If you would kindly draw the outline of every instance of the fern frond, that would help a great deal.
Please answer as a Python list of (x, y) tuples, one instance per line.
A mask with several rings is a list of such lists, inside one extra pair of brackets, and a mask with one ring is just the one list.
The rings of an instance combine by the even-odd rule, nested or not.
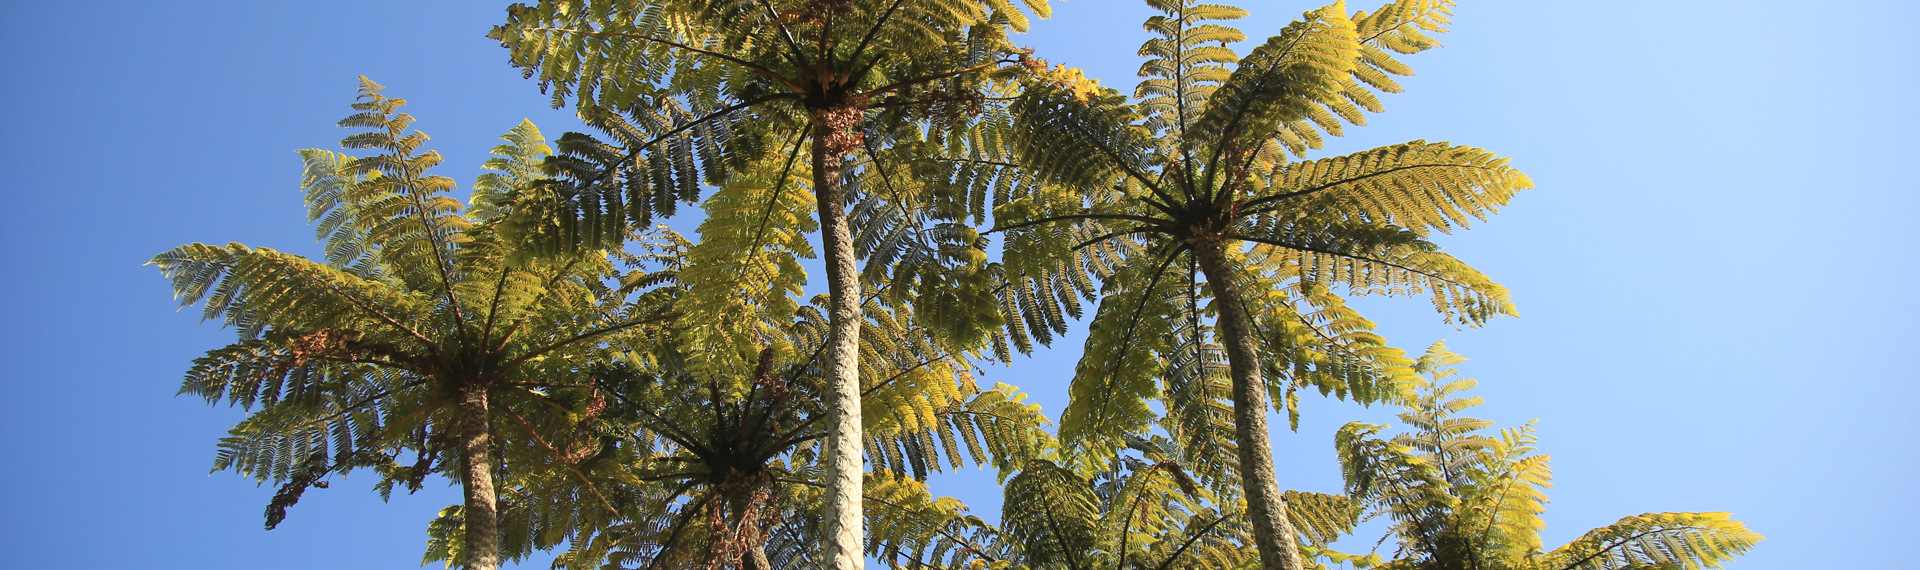
[(1322, 285), (1340, 285), (1353, 294), (1403, 295), (1427, 294), (1438, 312), (1450, 323), (1478, 325), (1500, 315), (1516, 315), (1507, 290), (1473, 268), (1445, 253), (1413, 232), (1378, 222), (1351, 222), (1301, 217), (1283, 220), (1269, 219), (1239, 227), (1232, 238), (1281, 249), (1299, 271), (1299, 279)]
[(1070, 567), (1084, 567), (1081, 559), (1092, 554), (1098, 542), (1099, 501), (1089, 485), (1071, 471), (1043, 459), (1028, 464), (1022, 472), (1008, 481), (1005, 487), (1006, 500), (1002, 508), (1002, 525), (1007, 536), (1025, 546), (1025, 553), (1030, 567), (1048, 567), (1055, 564)]
[(1353, 123), (1359, 115), (1343, 111), (1351, 105), (1341, 96), (1358, 54), (1359, 46), (1352, 21), (1347, 19), (1343, 1), (1309, 12), (1248, 54), (1209, 99), (1205, 112), (1197, 119), (1190, 130), (1209, 134), (1205, 139), (1190, 138), (1181, 142), (1186, 148), (1205, 148), (1208, 165), (1237, 163), (1277, 135), (1281, 126), (1305, 119), (1317, 119), (1322, 128), (1338, 128), (1338, 123), (1326, 120), (1323, 111), (1330, 111)]
[(1516, 192), (1533, 187), (1529, 178), (1510, 167), (1507, 160), (1477, 148), (1414, 141), (1343, 156), (1285, 165), (1273, 179), (1264, 196), (1246, 202), (1251, 213), (1338, 212), (1358, 220), (1386, 223), (1412, 230), (1424, 237), (1430, 231), (1450, 232), (1454, 227), (1466, 228), (1472, 220), (1484, 221), (1509, 201)]
[(816, 256), (804, 233), (817, 229), (813, 218), (814, 196), (808, 189), (781, 175), (784, 168), (798, 168), (790, 163), (771, 163), (760, 173), (735, 179), (709, 197), (703, 205), (709, 216), (700, 224), (701, 240), (688, 251), (688, 264), (679, 276), (688, 293), (675, 309), (685, 315), (679, 334), (686, 350), (705, 352), (707, 357), (695, 360), (695, 373), (714, 378), (743, 379), (763, 341), (778, 334), (774, 331), (798, 309), (798, 300), (808, 276), (799, 261)]
[(1177, 255), (1177, 250), (1161, 259), (1136, 258), (1107, 282), (1110, 289), (1090, 327), (1087, 343), (1070, 388), (1071, 399), (1062, 416), (1061, 436), (1068, 447), (1098, 457), (1120, 446), (1121, 436), (1143, 432), (1155, 416), (1148, 402), (1161, 392), (1156, 381), (1162, 377), (1167, 363), (1161, 355), (1173, 352), (1178, 339), (1173, 335), (1172, 322), (1164, 317), (1181, 311), (1185, 294), (1179, 280), (1167, 267)]
[(1721, 567), (1721, 563), (1743, 554), (1762, 538), (1737, 521), (1732, 521), (1727, 513), (1710, 512), (1706, 513), (1649, 513), (1624, 518), (1613, 524), (1596, 529), (1540, 558), (1539, 567), (1554, 570), (1623, 570), (1631, 568), (1674, 568), (1688, 570)]
[(498, 219), (510, 213), (509, 196), (517, 189), (531, 185), (546, 178), (539, 170), (545, 159), (552, 154), (552, 149), (536, 126), (529, 120), (524, 120), (501, 138), (506, 143), (493, 147), (492, 156), (481, 167), (489, 172), (479, 176), (469, 199), (469, 215), (479, 221)]

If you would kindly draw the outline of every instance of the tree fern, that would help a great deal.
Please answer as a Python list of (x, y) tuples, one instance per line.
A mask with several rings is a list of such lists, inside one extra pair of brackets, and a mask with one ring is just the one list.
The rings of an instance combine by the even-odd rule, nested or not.
[[(828, 444), (834, 482), (830, 486), (831, 568), (858, 567), (860, 476), (859, 332), (864, 295), (847, 208), (860, 208), (860, 198), (892, 195), (849, 185), (867, 176), (885, 176), (893, 166), (881, 162), (889, 143), (921, 128), (964, 149), (977, 137), (965, 136), (988, 96), (990, 82), (1024, 73), (1033, 62), (1007, 40), (1008, 30), (1026, 30), (1027, 16), (1007, 0), (671, 0), (632, 2), (551, 0), (509, 8), (508, 21), (489, 34), (510, 51), (510, 59), (553, 94), (556, 106), (571, 100), (608, 141), (582, 135), (562, 137), (557, 180), (525, 195), (532, 215), (520, 235), (556, 250), (617, 244), (625, 230), (673, 213), (675, 202), (695, 199), (701, 181), (724, 186), (743, 165), (759, 164), (780, 149), (809, 145), (805, 166), (819, 219), (831, 301), (832, 347), (825, 352), (835, 417)], [(983, 288), (991, 282), (978, 251), (951, 251), (951, 255), (918, 256), (923, 262), (958, 256), (969, 263), (956, 270), (906, 262), (887, 268), (902, 295), (911, 290), (920, 312), (939, 316), (961, 336), (976, 336), (999, 325)], [(944, 249), (978, 250), (984, 242), (936, 223)], [(1045, 16), (1046, 1), (1024, 0), (1025, 9)], [(965, 317), (989, 317), (986, 326), (970, 325)], [(952, 346), (970, 345), (979, 339), (959, 337)]]
[[(1232, 497), (1213, 494), (1204, 477), (1198, 477), (1178, 458), (1185, 455), (1171, 439), (1130, 439), (1127, 451), (1115, 456), (1110, 467), (1093, 473), (1043, 460), (1033, 461), (1006, 485), (1001, 539), (1013, 542), (1017, 548), (1004, 549), (1017, 563), (1036, 569), (1106, 569), (1236, 568), (1259, 562), (1251, 545), (1251, 528), (1241, 504)], [(1302, 523), (1302, 538), (1315, 550), (1350, 532), (1358, 520), (1358, 506), (1344, 497), (1288, 491), (1286, 495), (1292, 517)]]
[[(1245, 36), (1222, 23), (1245, 15), (1240, 9), (1179, 0), (1149, 0), (1160, 13), (1148, 21), (1136, 104), (1115, 93), (1035, 80), (1013, 105), (1015, 157), (1035, 172), (1042, 186), (996, 207), (997, 233), (1004, 233), (1009, 290), (1047, 290), (1104, 293), (1061, 430), (1069, 446), (1091, 450), (1093, 456), (1151, 424), (1157, 398), (1183, 435), (1217, 429), (1224, 413), (1237, 434), (1236, 461), (1265, 568), (1300, 569), (1277, 488), (1264, 425), (1269, 399), (1296, 419), (1294, 401), (1302, 387), (1364, 402), (1396, 399), (1409, 362), (1375, 335), (1335, 294), (1427, 295), (1448, 321), (1475, 325), (1513, 311), (1505, 289), (1427, 241), (1428, 235), (1486, 217), (1531, 183), (1498, 157), (1477, 149), (1418, 141), (1337, 158), (1292, 162), (1382, 108), (1377, 94), (1400, 90), (1391, 77), (1412, 72), (1395, 57), (1434, 47), (1430, 33), (1443, 31), (1453, 3), (1446, 1), (1398, 0), (1371, 12), (1350, 12), (1342, 2), (1311, 11), (1241, 57), (1224, 46)], [(1072, 305), (1078, 298), (1033, 294), (1027, 302)]]
[[(569, 454), (566, 440), (543, 440), (525, 451), (553, 458), (545, 465), (508, 474), (502, 522), (525, 538), (506, 542), (511, 553), (567, 546), (559, 564), (580, 569), (609, 564), (664, 568), (694, 565), (747, 568), (813, 568), (825, 560), (823, 524), (817, 510), (825, 499), (820, 440), (827, 430), (822, 355), (829, 327), (817, 303), (788, 311), (794, 317), (780, 322), (763, 313), (778, 303), (751, 304), (733, 317), (761, 325), (748, 341), (760, 347), (743, 367), (697, 363), (702, 360), (734, 360), (737, 356), (695, 334), (670, 334), (626, 347), (627, 354), (616, 362), (588, 367), (586, 384), (538, 390), (552, 411), (525, 414), (526, 433), (566, 433), (581, 422), (558, 410), (579, 410), (582, 394), (605, 394), (607, 405), (593, 420), (594, 452)], [(866, 477), (867, 556), (921, 560), (954, 555), (955, 543), (986, 529), (951, 499), (934, 498), (920, 481), (930, 472), (972, 464), (1009, 470), (1055, 448), (1040, 411), (1007, 385), (982, 391), (974, 382), (970, 360), (978, 354), (948, 352), (908, 308), (888, 308), (877, 301), (868, 303), (866, 328), (881, 333), (862, 337), (866, 446), (874, 468)], [(430, 542), (430, 559), (452, 559), (454, 540)], [(708, 199), (710, 209), (726, 202), (722, 193)]]
[(1546, 553), (1539, 537), (1551, 474), (1547, 456), (1536, 453), (1532, 423), (1501, 431), (1497, 437), (1481, 434), (1493, 423), (1457, 414), (1481, 403), (1480, 398), (1457, 395), (1476, 386), (1471, 379), (1454, 379), (1454, 365), (1464, 360), (1436, 342), (1415, 366), (1422, 376), (1399, 418), (1412, 430), (1385, 440), (1377, 436), (1386, 426), (1349, 423), (1335, 438), (1349, 494), (1362, 502), (1370, 512), (1385, 514), (1393, 521), (1392, 534), (1400, 543), (1393, 560), (1382, 568), (1473, 568), (1527, 570), (1581, 570), (1643, 568), (1714, 568), (1744, 552), (1761, 538), (1723, 513), (1650, 513), (1625, 518)]
[(302, 150), (306, 203), (327, 257), (324, 263), (264, 248), (186, 244), (152, 259), (184, 306), (202, 305), (202, 316), (240, 329), (241, 341), (194, 361), (180, 392), (242, 406), (252, 412), (222, 439), (214, 467), (282, 485), (268, 509), (268, 528), (278, 523), (307, 487), (326, 487), (331, 474), (369, 467), (380, 475), (376, 488), (385, 496), (398, 484), (416, 491), (433, 472), (459, 478), (465, 493), (457, 561), (471, 568), (492, 568), (497, 564), (500, 538), (492, 478), (515, 469), (518, 458), (497, 453), (514, 445), (520, 434), (502, 433), (493, 418), (541, 405), (521, 387), (569, 378), (577, 364), (601, 352), (612, 337), (636, 332), (664, 317), (659, 295), (626, 285), (651, 282), (646, 270), (618, 271), (605, 253), (585, 252), (557, 259), (534, 259), (500, 237), (495, 220), (512, 213), (499, 197), (539, 183), (536, 167), (543, 143), (537, 129), (525, 122), (508, 134), (480, 184), (473, 211), (448, 195), (454, 182), (429, 172), (442, 158), (421, 148), (427, 136), (410, 128), (413, 118), (399, 111), (405, 101), (384, 96), (380, 86), (363, 78), (355, 112), (340, 123), (362, 131), (341, 141), (344, 148), (373, 151), (364, 157), (322, 150)]

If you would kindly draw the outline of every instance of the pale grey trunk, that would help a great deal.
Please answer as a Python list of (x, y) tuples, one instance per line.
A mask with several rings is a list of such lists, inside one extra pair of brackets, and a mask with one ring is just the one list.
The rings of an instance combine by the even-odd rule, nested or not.
[(830, 570), (855, 570), (863, 567), (863, 444), (858, 358), (858, 346), (862, 315), (860, 308), (861, 289), (846, 212), (846, 199), (841, 183), (843, 155), (830, 144), (836, 134), (827, 122), (816, 120), (813, 135), (813, 178), (818, 207), (830, 297), (828, 345), (824, 353), (826, 359), (828, 435), (825, 452), (827, 497), (823, 551)]
[(1224, 245), (1217, 240), (1195, 244), (1195, 255), (1211, 290), (1218, 313), (1217, 332), (1228, 356), (1239, 467), (1248, 506), (1246, 516), (1251, 520), (1262, 570), (1300, 570), (1304, 567), (1295, 540), (1295, 532), (1286, 511), (1285, 500), (1278, 488), (1268, 431), (1266, 394), (1251, 317), (1246, 310), (1243, 293), (1232, 278), (1233, 272), (1224, 254)]
[(464, 540), (465, 568), (469, 570), (496, 570), (499, 563), (499, 541), (490, 439), (491, 430), (489, 392), (486, 385), (479, 382), (466, 382), (460, 389), (457, 407), (458, 436), (461, 443), (463, 470), (461, 474), (464, 497), (463, 511), (465, 527)]

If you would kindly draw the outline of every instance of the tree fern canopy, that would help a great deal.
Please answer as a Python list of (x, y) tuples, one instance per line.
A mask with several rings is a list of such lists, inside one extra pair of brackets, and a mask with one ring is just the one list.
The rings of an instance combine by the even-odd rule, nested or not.
[[(592, 131), (549, 139), (530, 121), (512, 122), (464, 196), (402, 101), (364, 77), (338, 149), (301, 149), (301, 192), (319, 247), (312, 256), (237, 243), (185, 244), (152, 258), (181, 304), (239, 337), (191, 362), (179, 392), (246, 412), (218, 443), (213, 469), (268, 483), (267, 528), (358, 469), (382, 499), (444, 475), (463, 494), (426, 523), (424, 564), (487, 569), (557, 553), (554, 568), (854, 568), (871, 559), (893, 568), (1101, 569), (1124, 568), (1571, 570), (1720, 567), (1762, 539), (1724, 512), (1629, 515), (1550, 550), (1541, 535), (1552, 471), (1531, 423), (1508, 429), (1462, 415), (1481, 403), (1443, 345), (1416, 359), (1386, 341), (1353, 296), (1428, 298), (1445, 325), (1476, 327), (1517, 312), (1505, 287), (1438, 246), (1444, 235), (1490, 219), (1533, 183), (1503, 156), (1469, 145), (1418, 140), (1330, 157), (1318, 151), (1378, 111), (1412, 69), (1401, 58), (1438, 46), (1454, 4), (1447, 0), (1393, 0), (1366, 12), (1336, 1), (1246, 44), (1247, 10), (1191, 0), (1149, 0), (1137, 87), (1123, 94), (1013, 42), (1047, 6), (1002, 0), (550, 0), (513, 7), (491, 35), (555, 106), (573, 105)], [(1277, 410), (1299, 431), (1305, 393), (1404, 409), (1392, 426), (1352, 422), (1334, 436), (1345, 495), (1282, 490), (1309, 458), (1274, 457), (1266, 421)], [(983, 364), (1062, 339), (1074, 320), (1090, 324), (1056, 431), (1030, 394), (986, 376)], [(990, 471), (1001, 517), (970, 511), (974, 490), (939, 486), (954, 471)], [(1395, 542), (1343, 553), (1342, 537), (1376, 519)], [(656, 223), (691, 213), (700, 221), (697, 242)], [(826, 260), (826, 294), (810, 270)]]
[[(1155, 37), (1144, 44), (1135, 103), (1108, 90), (1093, 93), (1035, 80), (1013, 105), (1015, 156), (1053, 190), (1030, 192), (995, 208), (996, 231), (1005, 233), (1007, 264), (1019, 289), (1049, 289), (1104, 293), (1061, 426), (1066, 444), (1098, 456), (1152, 424), (1156, 399), (1186, 437), (1212, 432), (1200, 426), (1227, 419), (1236, 433), (1238, 461), (1264, 569), (1300, 570), (1278, 491), (1264, 425), (1270, 399), (1297, 424), (1296, 389), (1306, 387), (1368, 403), (1397, 399), (1407, 363), (1328, 290), (1350, 294), (1427, 295), (1448, 322), (1475, 325), (1514, 311), (1504, 288), (1427, 241), (1428, 234), (1483, 219), (1532, 183), (1498, 157), (1477, 149), (1416, 141), (1347, 156), (1292, 162), (1382, 108), (1377, 93), (1399, 91), (1389, 76), (1412, 73), (1394, 57), (1437, 46), (1425, 33), (1442, 31), (1453, 5), (1448, 0), (1397, 0), (1370, 12), (1350, 12), (1343, 1), (1312, 10), (1242, 56), (1225, 46), (1246, 36), (1221, 23), (1247, 15), (1237, 8), (1179, 0), (1148, 0), (1157, 14), (1144, 24)], [(1055, 304), (1078, 304), (1073, 295), (1056, 295)]]
[[(1426, 33), (1442, 30), (1452, 3), (1405, 1), (1350, 15), (1341, 3), (1315, 10), (1242, 58), (1217, 44), (1245, 37), (1220, 22), (1244, 16), (1237, 7), (1150, 1), (1161, 12), (1145, 25), (1158, 36), (1144, 45), (1137, 107), (1113, 94), (1082, 100), (1049, 85), (1036, 85), (1012, 108), (1023, 125), (1013, 142), (1022, 159), (1056, 188), (1011, 199), (996, 209), (1010, 271), (1022, 281), (1016, 288), (1092, 293), (1094, 282), (1109, 284), (1090, 344), (1085, 393), (1127, 394), (1133, 405), (1103, 398), (1062, 426), (1071, 435), (1088, 428), (1111, 438), (1146, 425), (1144, 400), (1155, 397), (1153, 389), (1094, 369), (1123, 369), (1151, 380), (1158, 365), (1113, 366), (1148, 355), (1170, 355), (1179, 345), (1138, 326), (1164, 326), (1181, 306), (1200, 307), (1208, 298), (1192, 249), (1216, 242), (1235, 245), (1224, 253), (1237, 264), (1260, 266), (1245, 270), (1248, 291), (1283, 291), (1254, 312), (1256, 326), (1273, 334), (1292, 329), (1291, 342), (1331, 341), (1325, 349), (1288, 349), (1295, 357), (1268, 356), (1279, 373), (1316, 354), (1347, 363), (1378, 362), (1385, 367), (1366, 379), (1339, 373), (1357, 384), (1328, 390), (1372, 399), (1392, 396), (1391, 383), (1374, 380), (1405, 361), (1339, 337), (1354, 334), (1370, 347), (1380, 340), (1356, 329), (1307, 335), (1302, 315), (1342, 312), (1338, 299), (1320, 292), (1428, 296), (1448, 321), (1474, 325), (1513, 311), (1505, 289), (1427, 242), (1427, 235), (1484, 219), (1531, 182), (1498, 157), (1478, 149), (1418, 141), (1340, 157), (1290, 163), (1285, 155), (1317, 148), (1320, 133), (1339, 134), (1342, 124), (1363, 124), (1363, 110), (1379, 111), (1376, 93), (1399, 90), (1385, 75), (1412, 73), (1392, 56), (1437, 46)], [(1112, 405), (1136, 410), (1109, 427)], [(1077, 305), (1076, 295), (1049, 295), (1057, 306)], [(1351, 316), (1340, 327), (1371, 325)], [(1211, 328), (1185, 327), (1204, 338)], [(1195, 297), (1182, 304), (1167, 295)], [(1110, 341), (1119, 354), (1102, 352)]]
[(1393, 560), (1380, 568), (1426, 569), (1471, 568), (1526, 570), (1587, 570), (1643, 568), (1712, 569), (1745, 552), (1762, 538), (1724, 513), (1649, 513), (1624, 518), (1550, 551), (1544, 550), (1539, 536), (1551, 475), (1547, 456), (1536, 453), (1533, 423), (1499, 431), (1496, 437), (1482, 433), (1494, 424), (1458, 414), (1482, 403), (1480, 398), (1460, 395), (1477, 384), (1473, 379), (1456, 379), (1455, 365), (1465, 360), (1436, 342), (1415, 366), (1421, 375), (1399, 418), (1410, 431), (1384, 439), (1378, 436), (1388, 426), (1349, 422), (1335, 437), (1348, 494), (1374, 513), (1386, 515), (1392, 522), (1391, 534), (1400, 541)]
[[(582, 422), (579, 414), (527, 416), (533, 433), (566, 433), (578, 425), (596, 452), (569, 453), (577, 444), (553, 439), (527, 448), (552, 460), (510, 474), (502, 512), (506, 552), (521, 556), (537, 549), (567, 548), (557, 563), (568, 568), (597, 568), (604, 564), (658, 568), (710, 565), (745, 568), (814, 568), (824, 563), (821, 517), (821, 438), (826, 434), (822, 352), (828, 327), (817, 304), (788, 310), (795, 317), (780, 323), (762, 314), (760, 349), (744, 369), (697, 364), (702, 360), (733, 358), (728, 351), (673, 334), (623, 346), (625, 357), (591, 370), (582, 386), (605, 403)], [(867, 326), (881, 334), (862, 336), (866, 449), (874, 468), (865, 476), (866, 554), (880, 559), (927, 560), (951, 556), (975, 534), (992, 530), (953, 499), (934, 497), (924, 482), (928, 474), (969, 465), (994, 467), (1006, 473), (1055, 449), (1043, 415), (1011, 386), (978, 387), (969, 362), (974, 355), (941, 351), (911, 312), (869, 304)], [(429, 560), (457, 559), (459, 541), (448, 534), (430, 543)], [(459, 511), (449, 508), (434, 528), (457, 529)]]
[[(936, 325), (947, 350), (969, 350), (1002, 324), (990, 291), (995, 275), (985, 267), (985, 241), (959, 220), (985, 218), (985, 186), (949, 184), (962, 176), (982, 183), (997, 177), (966, 166), (1001, 154), (988, 131), (1007, 123), (982, 114), (1006, 80), (1046, 66), (1006, 40), (1009, 32), (1027, 29), (1026, 15), (1006, 0), (721, 0), (595, 1), (550, 0), (509, 7), (507, 22), (488, 34), (509, 50), (510, 60), (552, 93), (556, 107), (570, 101), (609, 141), (585, 135), (563, 136), (556, 180), (527, 193), (530, 230), (517, 234), (552, 251), (605, 247), (700, 195), (700, 183), (728, 186), (746, 165), (765, 165), (787, 156), (775, 179), (760, 177), (757, 186), (771, 186), (775, 205), (788, 177), (803, 171), (816, 204), (828, 283), (826, 373), (829, 379), (827, 452), (827, 565), (842, 570), (860, 566), (862, 413), (859, 353), (866, 287), (888, 290), (894, 306), (906, 302)], [(1045, 16), (1045, 0), (1024, 0), (1026, 10)], [(950, 169), (901, 168), (945, 160)]]
[[(975, 171), (982, 153), (995, 153), (992, 140), (979, 140), (977, 129), (992, 126), (993, 115), (981, 116), (993, 94), (987, 84), (1025, 71), (1034, 61), (1007, 39), (1006, 32), (1026, 30), (1028, 14), (1048, 14), (1045, 1), (896, 1), (868, 0), (689, 1), (663, 0), (646, 2), (551, 1), (510, 7), (507, 22), (489, 33), (510, 51), (510, 59), (552, 95), (554, 105), (575, 104), (588, 124), (603, 132), (606, 140), (578, 133), (561, 138), (552, 215), (590, 226), (601, 233), (575, 230), (552, 238), (559, 244), (593, 244), (617, 237), (616, 227), (651, 224), (654, 217), (676, 213), (675, 202), (696, 200), (701, 182), (719, 186), (771, 155), (782, 155), (808, 135), (808, 124), (831, 122), (849, 134), (836, 139), (836, 152), (847, 154), (871, 147), (862, 140), (890, 142), (905, 134), (934, 144), (912, 147)], [(984, 204), (975, 203), (948, 218), (986, 215)], [(827, 119), (829, 109), (856, 109), (838, 119)]]
[[(215, 467), (282, 485), (268, 509), (268, 527), (276, 526), (308, 486), (326, 486), (329, 475), (367, 467), (379, 474), (376, 487), (384, 497), (398, 484), (417, 491), (430, 473), (445, 473), (463, 482), (465, 528), (478, 528), (458, 548), (468, 568), (492, 568), (498, 558), (492, 476), (516, 469), (514, 455), (495, 456), (493, 415), (551, 405), (553, 395), (535, 391), (606, 355), (610, 339), (653, 327), (667, 315), (668, 291), (647, 288), (658, 280), (640, 254), (595, 251), (557, 258), (535, 258), (500, 236), (497, 220), (513, 215), (502, 196), (539, 183), (544, 141), (536, 127), (524, 122), (508, 134), (477, 185), (472, 210), (450, 196), (453, 180), (430, 173), (441, 155), (421, 149), (427, 135), (409, 129), (414, 118), (399, 111), (406, 101), (385, 96), (380, 86), (363, 78), (358, 102), (341, 126), (361, 130), (341, 141), (344, 148), (372, 152), (361, 156), (316, 149), (302, 151), (306, 202), (327, 256), (324, 263), (263, 248), (191, 244), (160, 254), (152, 261), (171, 282), (182, 306), (202, 305), (203, 316), (240, 329), (241, 341), (210, 352), (191, 367), (180, 391), (242, 406), (252, 412), (221, 441)], [(506, 430), (505, 440), (542, 436)]]

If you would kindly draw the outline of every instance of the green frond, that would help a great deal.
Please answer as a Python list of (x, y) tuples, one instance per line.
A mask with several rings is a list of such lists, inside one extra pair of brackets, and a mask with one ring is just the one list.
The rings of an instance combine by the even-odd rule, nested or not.
[(1299, 540), (1306, 544), (1317, 545), (1330, 544), (1351, 533), (1358, 523), (1363, 512), (1361, 504), (1345, 496), (1288, 490), (1283, 493), (1289, 517), (1299, 535)]
[(1625, 570), (1631, 568), (1672, 568), (1690, 570), (1721, 567), (1721, 563), (1743, 554), (1763, 537), (1746, 529), (1744, 525), (1730, 519), (1726, 512), (1703, 513), (1648, 513), (1624, 518), (1613, 524), (1591, 531), (1580, 538), (1545, 555), (1536, 563), (1539, 568), (1554, 570)]
[[(1309, 12), (1245, 56), (1231, 74), (1208, 99), (1207, 107), (1189, 130), (1207, 134), (1207, 138), (1182, 140), (1183, 147), (1208, 149), (1209, 164), (1248, 154), (1276, 136), (1283, 125), (1317, 117), (1322, 109), (1340, 112), (1348, 103), (1342, 95), (1360, 50), (1353, 23), (1347, 19), (1343, 1)], [(1341, 117), (1353, 123), (1357, 115)]]
[(1001, 519), (1006, 536), (1024, 546), (1028, 566), (1036, 568), (1055, 567), (1086, 567), (1078, 560), (1093, 553), (1098, 542), (1100, 501), (1089, 484), (1071, 471), (1045, 460), (1038, 460), (1028, 464), (1020, 474), (1007, 481)]
[(1124, 177), (1145, 178), (1151, 160), (1145, 150), (1153, 147), (1145, 129), (1131, 126), (1139, 115), (1115, 93), (1099, 94), (1085, 101), (1078, 100), (1072, 91), (1044, 84), (1030, 87), (1010, 108), (1015, 120), (1024, 126), (1011, 141), (1015, 153), (1024, 159), (1024, 164), (1040, 179), (1060, 184), (1071, 190), (1108, 187)]
[(326, 328), (387, 331), (394, 334), (408, 334), (409, 326), (424, 310), (420, 299), (385, 283), (368, 280), (297, 256), (233, 243), (223, 247), (195, 243), (179, 247), (150, 260), (173, 284), (175, 295), (183, 308), (202, 303), (204, 320), (220, 319), (227, 325), (241, 327), (244, 335), (255, 338), (267, 328), (298, 330), (314, 330)]
[(970, 517), (963, 515), (966, 507), (950, 497), (934, 497), (924, 482), (900, 473), (882, 470), (868, 473), (864, 488), (868, 524), (866, 540), (868, 556), (881, 560), (913, 560), (942, 559), (965, 556), (964, 552), (956, 552), (956, 539), (964, 539), (964, 535), (954, 535), (955, 523), (965, 524)]
[(505, 143), (492, 148), (492, 157), (483, 163), (482, 168), (489, 171), (479, 176), (469, 199), (469, 214), (474, 220), (483, 221), (502, 218), (510, 212), (509, 196), (516, 190), (533, 184), (546, 178), (541, 171), (543, 162), (553, 151), (537, 127), (529, 120), (524, 120), (501, 138)]
[(1533, 187), (1529, 178), (1510, 167), (1507, 160), (1481, 149), (1415, 141), (1343, 156), (1290, 164), (1281, 168), (1260, 195), (1245, 204), (1253, 211), (1288, 217), (1298, 212), (1338, 212), (1353, 219), (1385, 223), (1412, 230), (1424, 237), (1430, 231), (1450, 232), (1454, 227), (1466, 228), (1473, 220), (1483, 221), (1508, 203), (1516, 192)]
[(462, 506), (454, 505), (441, 509), (433, 520), (429, 522), (427, 531), (428, 537), (426, 551), (420, 563), (421, 567), (434, 562), (442, 562), (444, 568), (451, 568), (465, 564), (464, 546), (465, 528)]
[(1138, 73), (1143, 80), (1136, 88), (1134, 95), (1147, 119), (1145, 125), (1152, 133), (1173, 131), (1184, 135), (1188, 126), (1201, 115), (1206, 103), (1217, 87), (1233, 73), (1227, 66), (1240, 62), (1239, 56), (1226, 46), (1247, 38), (1240, 30), (1210, 22), (1239, 19), (1248, 15), (1245, 11), (1234, 6), (1202, 4), (1182, 1), (1148, 1), (1149, 6), (1164, 13), (1148, 19), (1143, 26), (1158, 37), (1148, 40), (1138, 51), (1145, 59)]
[(793, 316), (808, 276), (799, 261), (816, 256), (804, 233), (818, 229), (813, 217), (814, 195), (792, 178), (778, 176), (781, 165), (775, 162), (754, 175), (738, 177), (705, 200), (706, 217), (700, 225), (701, 241), (688, 251), (687, 267), (679, 274), (687, 292), (675, 308), (684, 315), (679, 335), (686, 350), (704, 352), (706, 357), (695, 360), (695, 372), (713, 378), (743, 379), (764, 339), (776, 336), (775, 330)]
[(1538, 570), (1586, 570), (1644, 568), (1719, 568), (1719, 563), (1745, 552), (1759, 537), (1721, 513), (1652, 513), (1623, 519), (1544, 555), (1539, 534), (1552, 477), (1548, 456), (1537, 453), (1533, 423), (1501, 431), (1498, 438), (1480, 434), (1491, 422), (1456, 415), (1480, 403), (1480, 398), (1458, 395), (1476, 384), (1471, 379), (1456, 379), (1455, 365), (1465, 360), (1436, 342), (1413, 367), (1420, 373), (1413, 397), (1400, 404), (1408, 410), (1398, 417), (1412, 430), (1385, 440), (1376, 436), (1387, 426), (1351, 423), (1341, 429), (1335, 439), (1349, 494), (1373, 512), (1386, 514), (1393, 521), (1392, 534), (1401, 542), (1399, 559), (1379, 568), (1480, 567)]
[(1089, 328), (1088, 339), (1070, 388), (1070, 401), (1062, 416), (1060, 435), (1069, 448), (1097, 457), (1119, 446), (1123, 435), (1142, 433), (1156, 416), (1148, 403), (1160, 394), (1159, 380), (1168, 366), (1162, 355), (1172, 353), (1180, 339), (1174, 336), (1172, 315), (1183, 309), (1183, 279), (1169, 271), (1166, 261), (1138, 257), (1107, 282), (1110, 288)]
[(1288, 219), (1272, 218), (1257, 220), (1239, 227), (1229, 237), (1254, 243), (1257, 249), (1270, 246), (1280, 251), (1255, 253), (1283, 257), (1298, 270), (1298, 278), (1321, 287), (1340, 285), (1349, 293), (1399, 296), (1426, 294), (1448, 323), (1479, 325), (1499, 315), (1516, 315), (1508, 290), (1464, 263), (1444, 253), (1416, 233), (1379, 222), (1361, 222), (1297, 217)]

